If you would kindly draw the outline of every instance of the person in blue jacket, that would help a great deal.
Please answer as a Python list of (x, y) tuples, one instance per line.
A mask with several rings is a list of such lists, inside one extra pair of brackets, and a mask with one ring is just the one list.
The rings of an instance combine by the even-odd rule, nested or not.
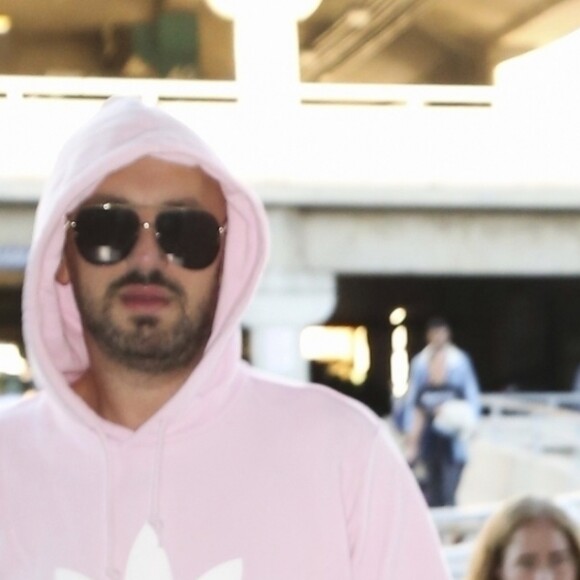
[(403, 429), (405, 433), (405, 449), (407, 460), (413, 465), (420, 462), (424, 468), (425, 476), (423, 486), (427, 501), (431, 507), (454, 505), (456, 493), (464, 466), (467, 460), (467, 438), (472, 432), (480, 412), (480, 386), (469, 355), (452, 343), (451, 328), (445, 319), (437, 317), (428, 321), (426, 331), (427, 345), (411, 361), (408, 392), (403, 403)]

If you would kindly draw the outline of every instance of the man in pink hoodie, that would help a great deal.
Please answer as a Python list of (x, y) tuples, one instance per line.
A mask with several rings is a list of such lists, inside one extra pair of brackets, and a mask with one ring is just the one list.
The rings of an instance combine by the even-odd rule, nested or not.
[(362, 406), (322, 386), (291, 382), (260, 373), (241, 360), (240, 318), (256, 287), (268, 251), (264, 207), (227, 170), (191, 130), (165, 114), (131, 99), (112, 99), (65, 146), (40, 201), (25, 280), (23, 314), (26, 346), (40, 394), (2, 413), (0, 423), (0, 578), (19, 580), (442, 580), (448, 577), (428, 510), (409, 470), (378, 419)]

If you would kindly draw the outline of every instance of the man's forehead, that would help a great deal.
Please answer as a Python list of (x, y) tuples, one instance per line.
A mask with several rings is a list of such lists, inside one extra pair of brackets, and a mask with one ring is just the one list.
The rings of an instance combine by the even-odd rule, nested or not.
[(226, 203), (221, 184), (198, 165), (188, 165), (155, 157), (147, 156), (110, 172), (103, 177), (92, 192), (78, 207), (101, 203), (131, 203), (137, 205), (184, 205), (208, 209), (217, 215), (225, 212)]
[(186, 163), (174, 160), (168, 159), (162, 156), (145, 155), (128, 163), (104, 172), (100, 181), (104, 182), (115, 178), (128, 179), (135, 175), (139, 175), (145, 171), (160, 172), (167, 176), (178, 178), (186, 176), (192, 179), (205, 180), (211, 181), (218, 184), (218, 180), (214, 179), (199, 163)]
[[(104, 189), (98, 189), (90, 196), (83, 201), (78, 207), (81, 208), (95, 205), (118, 204), (128, 204), (132, 205), (127, 198), (116, 193), (107, 191)], [(162, 204), (161, 205), (165, 207), (183, 207), (202, 208), (203, 206), (198, 200), (189, 198), (185, 196), (170, 199)], [(137, 204), (135, 205), (146, 207), (157, 207), (157, 204)]]

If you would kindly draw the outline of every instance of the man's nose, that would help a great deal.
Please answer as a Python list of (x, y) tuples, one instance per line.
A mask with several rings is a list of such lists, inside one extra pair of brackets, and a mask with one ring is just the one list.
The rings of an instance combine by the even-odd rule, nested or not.
[(168, 260), (166, 255), (158, 244), (154, 222), (143, 221), (137, 235), (137, 239), (132, 249), (127, 258), (127, 262), (133, 267), (137, 267), (142, 270), (147, 271), (161, 266), (166, 264)]

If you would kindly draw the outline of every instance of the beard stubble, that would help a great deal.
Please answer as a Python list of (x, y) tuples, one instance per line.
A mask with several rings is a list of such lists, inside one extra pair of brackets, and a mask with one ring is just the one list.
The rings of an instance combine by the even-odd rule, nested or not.
[[(219, 276), (217, 271), (208, 295), (191, 311), (188, 307), (187, 295), (181, 287), (168, 279), (158, 270), (146, 275), (136, 271), (130, 272), (110, 285), (101, 303), (97, 304), (87, 293), (79, 290), (75, 293), (77, 304), (84, 327), (107, 356), (129, 369), (147, 372), (153, 374), (161, 374), (187, 367), (200, 357), (211, 333), (219, 288)], [(172, 325), (163, 328), (161, 319), (153, 315), (136, 315), (129, 319), (129, 328), (124, 328), (115, 322), (113, 315), (114, 302), (119, 290), (128, 284), (156, 284), (169, 290), (180, 312)]]

